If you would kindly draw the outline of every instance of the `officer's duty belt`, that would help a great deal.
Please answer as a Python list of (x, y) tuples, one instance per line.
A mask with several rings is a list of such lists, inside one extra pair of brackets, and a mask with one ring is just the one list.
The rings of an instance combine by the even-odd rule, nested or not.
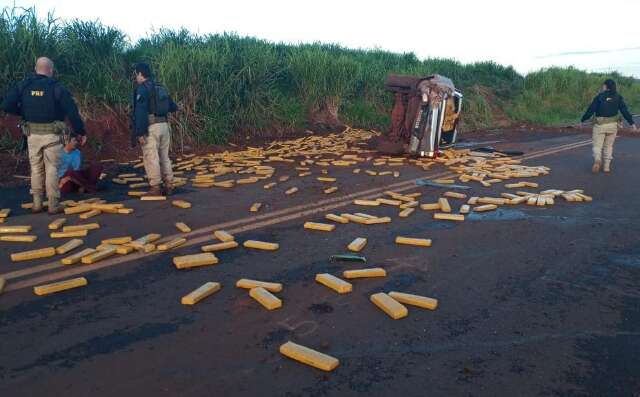
[(596, 117), (596, 124), (598, 125), (602, 125), (609, 124), (618, 123), (620, 120), (619, 116), (613, 116), (611, 117)]
[(64, 122), (57, 121), (49, 123), (41, 123), (27, 122), (25, 123), (26, 131), (25, 130), (27, 136), (32, 135), (51, 135), (49, 134), (62, 135), (66, 130), (66, 126)]
[(158, 116), (150, 114), (149, 117), (149, 125), (160, 123), (164, 123), (168, 121), (167, 117), (165, 116)]

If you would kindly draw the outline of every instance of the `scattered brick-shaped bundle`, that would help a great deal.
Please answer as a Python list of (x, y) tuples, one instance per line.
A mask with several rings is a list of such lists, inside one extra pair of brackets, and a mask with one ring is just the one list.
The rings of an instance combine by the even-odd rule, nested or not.
[(287, 357), (305, 364), (328, 372), (336, 368), (339, 364), (339, 360), (333, 357), (301, 345), (298, 345), (290, 341), (280, 346), (279, 352)]

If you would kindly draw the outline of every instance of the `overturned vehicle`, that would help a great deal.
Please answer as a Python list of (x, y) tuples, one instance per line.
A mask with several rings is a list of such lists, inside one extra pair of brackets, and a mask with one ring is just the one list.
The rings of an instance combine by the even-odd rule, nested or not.
[(463, 95), (455, 87), (451, 79), (438, 75), (420, 77), (396, 75), (389, 75), (385, 83), (385, 89), (395, 94), (395, 100), (392, 112), (392, 125), (389, 137), (390, 141), (407, 145), (405, 150), (410, 154), (422, 157), (437, 157), (440, 149), (452, 146), (457, 139)]

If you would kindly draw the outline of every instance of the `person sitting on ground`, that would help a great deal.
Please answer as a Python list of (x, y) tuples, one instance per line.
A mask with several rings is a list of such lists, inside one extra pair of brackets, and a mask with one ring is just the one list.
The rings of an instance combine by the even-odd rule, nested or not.
[(77, 147), (78, 143), (75, 138), (71, 138), (68, 143), (64, 146), (60, 166), (58, 170), (59, 184), (60, 191), (65, 194), (74, 192), (85, 193), (83, 192), (93, 193), (100, 190), (100, 177), (102, 173), (102, 167), (98, 164), (94, 164), (83, 170), (81, 169), (82, 159), (82, 155), (80, 151)]

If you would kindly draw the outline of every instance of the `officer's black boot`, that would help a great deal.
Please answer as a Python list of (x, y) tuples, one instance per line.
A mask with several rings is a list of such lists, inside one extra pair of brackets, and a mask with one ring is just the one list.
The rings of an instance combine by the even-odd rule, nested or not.
[(151, 186), (149, 190), (146, 195), (149, 196), (160, 196), (162, 195), (162, 191), (160, 186), (158, 185), (154, 186)]
[(48, 200), (48, 213), (51, 215), (59, 214), (63, 212), (64, 211), (64, 207), (59, 203), (59, 199), (56, 197), (57, 198), (50, 197)]
[(174, 188), (172, 184), (168, 183), (167, 182), (164, 186), (164, 191), (166, 196), (170, 196), (173, 195), (174, 191)]

